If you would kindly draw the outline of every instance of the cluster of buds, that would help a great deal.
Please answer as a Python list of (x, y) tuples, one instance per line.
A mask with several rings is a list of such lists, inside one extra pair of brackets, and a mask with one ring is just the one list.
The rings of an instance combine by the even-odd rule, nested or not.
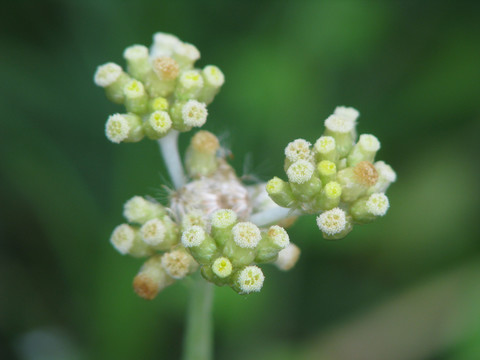
[(313, 146), (303, 138), (291, 142), (285, 149), (285, 170), (289, 181), (275, 177), (267, 183), (245, 185), (225, 159), (226, 150), (221, 148), (218, 138), (212, 133), (202, 130), (194, 134), (182, 160), (178, 152), (177, 134), (204, 125), (207, 115), (206, 106), (212, 101), (224, 82), (224, 75), (217, 67), (209, 65), (200, 70), (193, 67), (200, 54), (195, 46), (182, 42), (172, 34), (156, 33), (150, 50), (140, 44), (129, 47), (123, 53), (127, 63), (126, 73), (118, 64), (108, 63), (98, 67), (94, 79), (95, 83), (104, 88), (109, 99), (125, 106), (127, 113), (110, 115), (106, 125), (106, 137), (114, 143), (136, 142), (145, 137), (158, 141), (175, 189), (170, 189), (168, 203), (163, 205), (153, 199), (135, 196), (124, 204), (124, 215), (127, 221), (114, 229), (110, 241), (119, 253), (146, 259), (133, 281), (134, 292), (146, 299), (153, 299), (163, 288), (198, 271), (208, 281), (220, 286), (228, 286), (242, 295), (260, 291), (265, 278), (259, 264), (273, 263), (281, 270), (290, 270), (299, 259), (300, 249), (291, 242), (284, 228), (291, 225), (300, 213), (318, 214), (317, 223), (326, 238), (337, 239), (345, 236), (355, 223), (364, 224), (386, 213), (389, 203), (384, 193), (396, 176), (390, 166), (381, 161), (373, 162), (381, 143), (372, 135), (361, 135), (357, 141), (355, 128), (358, 112), (353, 108), (340, 107), (325, 121), (326, 131)]
[(111, 115), (107, 120), (105, 130), (107, 138), (114, 143), (127, 142), (137, 142), (146, 137), (150, 139), (157, 140), (167, 135), (172, 129), (182, 132), (188, 131), (195, 127), (200, 127), (204, 125), (208, 116), (207, 105), (212, 102), (224, 82), (224, 75), (218, 67), (209, 64), (202, 69), (194, 69), (194, 64), (200, 57), (200, 53), (195, 46), (181, 41), (173, 35), (158, 32), (153, 38), (154, 42), (150, 49), (142, 45), (134, 45), (126, 48), (123, 54), (127, 64), (126, 72), (118, 64), (111, 62), (99, 66), (94, 77), (95, 84), (104, 88), (107, 96), (112, 102), (125, 105), (126, 113)]
[(152, 199), (136, 196), (125, 202), (123, 215), (129, 222), (115, 227), (110, 240), (113, 246), (122, 254), (148, 258), (134, 279), (133, 286), (138, 295), (147, 299), (153, 299), (163, 288), (191, 274), (200, 268), (200, 272), (205, 279), (219, 286), (229, 286), (241, 295), (260, 291), (264, 281), (264, 275), (258, 264), (273, 263), (282, 270), (287, 270), (293, 267), (299, 256), (300, 251), (295, 245), (290, 243), (289, 236), (283, 227), (276, 225), (261, 228), (247, 220), (254, 212), (267, 208), (273, 204), (258, 201), (262, 196), (251, 197), (258, 189), (258, 185), (253, 188), (245, 186), (236, 175), (234, 171), (219, 154), (218, 140), (212, 133), (201, 131), (193, 136), (186, 154), (185, 164), (192, 180), (177, 191), (172, 191), (169, 207), (165, 207)]
[(389, 201), (385, 193), (390, 184), (396, 180), (396, 175), (392, 168), (383, 161), (375, 161), (375, 156), (380, 147), (380, 141), (372, 134), (361, 134), (357, 141), (356, 124), (359, 113), (356, 109), (345, 107), (337, 107), (332, 115), (325, 120), (325, 133), (313, 144), (303, 139), (298, 139), (289, 143), (285, 149), (285, 162), (284, 167), (288, 181), (275, 177), (268, 182), (266, 189), (272, 200), (281, 207), (289, 208), (298, 212), (310, 214), (318, 214), (317, 224), (326, 239), (339, 239), (345, 237), (352, 229), (354, 224), (365, 224), (385, 215), (389, 207)]

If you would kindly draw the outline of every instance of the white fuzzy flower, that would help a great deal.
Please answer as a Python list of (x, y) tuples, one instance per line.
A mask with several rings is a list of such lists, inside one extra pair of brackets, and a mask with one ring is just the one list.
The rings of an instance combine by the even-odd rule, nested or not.
[(128, 61), (133, 61), (141, 59), (147, 58), (149, 54), (148, 48), (146, 46), (140, 45), (133, 45), (128, 47), (124, 50), (123, 57)]
[(334, 235), (339, 233), (345, 229), (347, 224), (345, 212), (339, 208), (335, 208), (324, 212), (317, 217), (317, 224), (320, 230), (326, 234), (330, 235)]
[(290, 182), (298, 184), (302, 184), (310, 180), (313, 175), (315, 169), (311, 162), (304, 160), (298, 160), (289, 167), (287, 171), (287, 175)]
[(121, 224), (115, 228), (111, 236), (110, 241), (117, 251), (124, 255), (130, 251), (134, 244), (135, 236), (135, 232), (133, 228), (127, 224)]
[(380, 148), (380, 143), (378, 139), (373, 135), (369, 134), (363, 134), (359, 136), (358, 144), (364, 151), (371, 152), (377, 152)]
[(98, 67), (95, 73), (94, 77), (94, 81), (96, 85), (102, 87), (106, 87), (112, 84), (119, 78), (123, 71), (121, 67), (114, 63), (110, 62), (105, 64)]
[(207, 118), (208, 112), (205, 104), (194, 100), (189, 100), (182, 108), (182, 116), (184, 123), (188, 126), (196, 127), (200, 127), (205, 124)]
[(354, 122), (356, 121), (360, 114), (359, 111), (352, 107), (351, 107), (340, 106), (336, 107), (333, 114)]
[(168, 132), (171, 128), (172, 126), (172, 122), (169, 114), (165, 111), (164, 111), (159, 110), (155, 111), (149, 116), (148, 121), (150, 125), (154, 131), (160, 134), (164, 134)]
[(261, 233), (259, 228), (254, 224), (250, 222), (240, 222), (235, 225), (232, 230), (233, 235), (235, 243), (240, 247), (245, 248), (255, 248), (258, 244), (261, 239)]
[(140, 232), (141, 237), (144, 242), (149, 245), (155, 246), (159, 245), (164, 241), (166, 229), (164, 224), (161, 220), (157, 219), (152, 219), (148, 221), (141, 227)]
[(310, 149), (311, 143), (303, 139), (296, 139), (288, 144), (285, 150), (285, 157), (292, 162), (299, 160), (312, 160), (312, 155)]
[(352, 131), (354, 129), (355, 125), (355, 121), (349, 118), (345, 118), (334, 114), (335, 115), (330, 115), (325, 121), (325, 126), (329, 131), (337, 133), (348, 133)]
[(263, 286), (264, 281), (265, 277), (262, 271), (259, 267), (255, 266), (246, 266), (239, 274), (237, 280), (237, 284), (242, 293), (246, 294), (254, 292), (259, 292)]
[(388, 198), (385, 194), (381, 193), (373, 193), (369, 198), (366, 203), (367, 211), (373, 215), (378, 216), (384, 216), (386, 213), (389, 207), (389, 202)]
[(113, 143), (119, 143), (123, 141), (128, 137), (131, 127), (129, 122), (125, 115), (119, 114), (114, 114), (109, 117), (106, 123), (105, 130), (106, 137)]
[(211, 225), (217, 228), (226, 228), (232, 225), (237, 221), (237, 217), (236, 213), (232, 210), (228, 209), (222, 209), (214, 212), (211, 217)]
[(203, 76), (207, 84), (217, 88), (222, 86), (224, 84), (225, 78), (223, 73), (217, 66), (211, 65), (207, 65), (202, 71)]
[(173, 278), (178, 280), (184, 278), (189, 272), (192, 261), (192, 257), (183, 251), (179, 250), (174, 250), (164, 254), (161, 259), (161, 264), (165, 271)]
[(201, 226), (196, 225), (191, 227), (182, 233), (181, 241), (184, 246), (188, 248), (189, 247), (199, 246), (205, 239), (206, 236), (205, 231)]

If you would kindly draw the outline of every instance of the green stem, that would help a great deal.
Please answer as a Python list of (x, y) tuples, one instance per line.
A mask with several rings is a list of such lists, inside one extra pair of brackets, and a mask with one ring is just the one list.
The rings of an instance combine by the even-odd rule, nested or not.
[(199, 273), (193, 276), (194, 282), (192, 285), (187, 320), (186, 331), (183, 344), (183, 360), (208, 360), (212, 359), (212, 344), (213, 346), (212, 335), (213, 331), (212, 326), (212, 312), (213, 290), (213, 285), (202, 278)]

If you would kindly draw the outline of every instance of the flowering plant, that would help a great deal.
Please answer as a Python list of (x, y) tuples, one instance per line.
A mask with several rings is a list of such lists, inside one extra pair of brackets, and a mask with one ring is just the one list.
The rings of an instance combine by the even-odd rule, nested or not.
[(265, 278), (260, 265), (272, 263), (282, 270), (290, 270), (299, 259), (300, 249), (291, 242), (286, 230), (301, 214), (317, 214), (317, 224), (325, 239), (341, 239), (350, 232), (355, 224), (366, 224), (386, 214), (389, 204), (385, 191), (397, 177), (391, 167), (382, 161), (374, 161), (381, 142), (372, 134), (361, 134), (357, 140), (356, 122), (360, 112), (350, 107), (339, 106), (325, 121), (325, 131), (313, 145), (305, 139), (297, 139), (286, 145), (284, 166), (287, 181), (274, 177), (267, 183), (245, 185), (226, 160), (226, 152), (215, 135), (202, 129), (193, 135), (182, 162), (177, 145), (178, 135), (204, 126), (208, 116), (207, 108), (224, 83), (224, 75), (218, 67), (209, 64), (202, 69), (193, 68), (201, 54), (196, 47), (168, 34), (156, 33), (151, 49), (141, 45), (128, 46), (123, 55), (127, 63), (126, 72), (116, 63), (107, 63), (98, 67), (94, 77), (95, 84), (103, 88), (111, 101), (125, 106), (126, 112), (110, 115), (105, 126), (106, 137), (113, 143), (138, 142), (145, 138), (158, 141), (173, 185), (169, 191), (168, 204), (163, 204), (150, 197), (135, 196), (126, 202), (123, 213), (127, 221), (114, 229), (110, 241), (120, 253), (146, 259), (133, 281), (134, 290), (141, 297), (151, 300), (164, 288), (194, 273), (200, 273), (193, 291), (185, 347), (185, 358), (209, 359), (210, 355), (210, 319), (211, 284), (230, 287), (240, 295), (261, 291)]

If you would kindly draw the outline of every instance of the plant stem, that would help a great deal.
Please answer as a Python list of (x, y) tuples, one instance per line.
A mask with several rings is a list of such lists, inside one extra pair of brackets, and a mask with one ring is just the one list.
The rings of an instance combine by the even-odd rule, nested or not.
[(208, 360), (212, 359), (212, 312), (213, 290), (213, 284), (206, 281), (198, 273), (193, 276), (194, 282), (192, 285), (189, 307), (187, 317), (187, 325), (183, 345), (183, 355), (182, 360)]
[(178, 140), (179, 132), (175, 130), (171, 130), (167, 135), (159, 140), (158, 141), (165, 164), (175, 189), (181, 188), (185, 183), (185, 176), (180, 156), (178, 149)]
[(289, 209), (290, 208), (284, 208), (279, 206), (254, 214), (250, 217), (250, 221), (258, 226), (263, 226), (279, 222), (279, 221), (291, 216), (297, 216), (302, 214), (298, 211)]

